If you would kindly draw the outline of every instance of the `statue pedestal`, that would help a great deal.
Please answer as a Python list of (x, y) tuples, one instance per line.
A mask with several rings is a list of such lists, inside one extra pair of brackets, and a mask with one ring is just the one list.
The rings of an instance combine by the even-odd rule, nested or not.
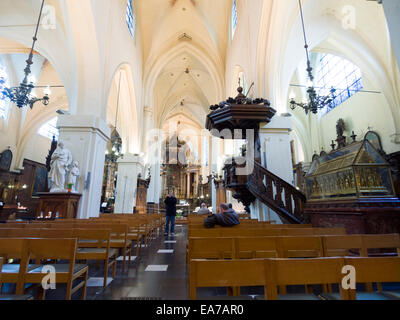
[(77, 193), (38, 193), (39, 198), (40, 197), (37, 217), (40, 217), (42, 211), (44, 217), (48, 216), (51, 211), (51, 218), (55, 218), (58, 211), (58, 217), (61, 218), (68, 219), (77, 218), (78, 209), (79, 201), (82, 195)]

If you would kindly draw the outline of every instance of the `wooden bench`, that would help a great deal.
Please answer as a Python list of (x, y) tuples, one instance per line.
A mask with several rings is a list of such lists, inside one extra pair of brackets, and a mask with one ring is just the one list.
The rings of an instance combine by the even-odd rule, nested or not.
[(98, 260), (104, 262), (104, 286), (107, 286), (108, 271), (112, 266), (112, 277), (115, 278), (116, 274), (116, 261), (118, 253), (118, 250), (110, 248), (111, 234), (111, 230), (91, 229), (37, 229), (39, 228), (29, 229), (16, 229), (0, 230), (0, 237), (23, 238), (43, 238), (47, 239), (66, 238), (76, 238), (78, 241), (78, 246), (76, 256), (76, 260)]
[[(271, 300), (321, 300), (309, 291), (304, 294), (282, 294), (278, 295), (278, 288), (285, 287), (291, 285), (304, 285), (309, 288), (312, 285), (324, 285), (341, 284), (343, 276), (342, 272), (345, 262), (343, 258), (322, 258), (300, 259), (273, 259), (265, 259), (266, 287), (266, 299)], [(340, 290), (340, 297), (343, 299), (349, 299), (348, 293), (344, 290)]]
[(188, 262), (192, 259), (240, 259), (263, 258), (307, 258), (323, 257), (324, 253), (321, 236), (310, 236), (304, 237), (300, 236), (296, 237), (277, 236), (273, 237), (232, 237), (210, 238), (188, 238), (187, 257)]
[[(400, 257), (345, 257), (345, 265), (354, 267), (356, 283), (390, 283), (395, 282), (400, 283)], [(367, 290), (367, 292), (358, 292), (352, 289), (348, 290), (349, 299), (354, 300), (400, 300), (400, 292), (387, 292), (383, 291), (378, 286), (378, 292), (374, 292)], [(331, 300), (336, 300), (339, 298), (337, 294), (331, 293), (321, 295), (324, 299)]]
[(77, 223), (59, 223), (50, 225), (51, 228), (58, 228), (67, 229), (71, 228), (78, 229), (106, 229), (111, 231), (111, 236), (110, 247), (117, 249), (122, 251), (123, 257), (123, 269), (126, 265), (126, 258), (128, 254), (129, 263), (131, 261), (132, 247), (132, 241), (128, 239), (129, 228), (127, 224), (121, 223), (120, 224), (116, 223), (106, 223), (91, 222), (81, 223), (75, 222)]
[(33, 300), (33, 297), (30, 295), (5, 295), (1, 294), (2, 275), (2, 271), (3, 261), (4, 261), (2, 257), (0, 257), (0, 301), (9, 301), (28, 300)]
[[(76, 264), (77, 239), (51, 239), (51, 242), (47, 239), (28, 239), (28, 259), (32, 256), (43, 261), (45, 266), (48, 260), (67, 260), (68, 264), (63, 263), (61, 264), (51, 264), (50, 266), (55, 269), (55, 283), (63, 283), (67, 285), (66, 294), (66, 300), (70, 300), (73, 293), (77, 292), (80, 289), (82, 289), (81, 298), (83, 301), (86, 297), (86, 290), (88, 274), (88, 266), (85, 264)], [(43, 279), (43, 275), (42, 271), (44, 266), (26, 272), (23, 274), (24, 283), (41, 284)], [(81, 280), (77, 285), (73, 286), (75, 280)], [(43, 300), (45, 296), (45, 292), (44, 290)]]
[[(65, 283), (67, 286), (66, 299), (70, 300), (73, 293), (82, 288), (81, 298), (85, 300), (88, 271), (88, 266), (75, 264), (75, 259), (77, 247), (77, 239), (53, 239), (50, 241), (46, 239), (5, 238), (7, 239), (0, 239), (0, 255), (4, 257), (20, 260), (18, 264), (7, 264), (3, 265), (2, 274), (3, 283), (17, 283), (16, 292), (17, 295), (22, 295), (25, 290), (25, 284), (36, 284), (41, 288), (39, 296), (43, 299), (45, 298), (45, 291), (41, 286), (44, 275), (42, 271), (48, 260), (67, 260), (69, 264), (51, 264), (55, 271), (55, 279), (56, 283)], [(29, 264), (31, 259), (35, 259), (38, 264)], [(74, 287), (73, 282), (80, 279), (80, 282)]]
[(300, 228), (302, 229), (294, 228), (240, 228), (232, 227), (234, 228), (196, 229), (188, 229), (188, 237), (233, 237), (242, 236), (246, 237), (265, 236), (300, 236), (323, 235), (346, 235), (346, 232), (344, 228)]
[(206, 287), (230, 287), (253, 286), (265, 286), (264, 260), (260, 259), (236, 260), (204, 260), (194, 259), (190, 261), (189, 274), (189, 295), (191, 300), (197, 300), (197, 288)]

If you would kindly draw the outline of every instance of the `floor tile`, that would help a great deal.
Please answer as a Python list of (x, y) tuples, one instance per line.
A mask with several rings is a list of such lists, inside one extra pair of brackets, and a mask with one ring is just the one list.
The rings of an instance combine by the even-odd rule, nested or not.
[[(103, 277), (92, 277), (88, 279), (87, 283), (87, 287), (103, 287), (104, 279)], [(108, 277), (107, 280), (107, 286), (111, 284), (113, 280), (113, 278)]]
[[(123, 258), (125, 257), (121, 256), (117, 258), (117, 261), (122, 261), (125, 259)], [(131, 262), (136, 261), (134, 260), (138, 257), (134, 256), (131, 256)], [(126, 259), (127, 263), (129, 260), (129, 256), (127, 256)]]
[(148, 265), (146, 269), (144, 270), (147, 272), (166, 272), (168, 268), (168, 265)]
[(174, 250), (170, 250), (163, 249), (159, 250), (158, 249), (157, 253), (162, 254), (170, 254), (174, 253)]

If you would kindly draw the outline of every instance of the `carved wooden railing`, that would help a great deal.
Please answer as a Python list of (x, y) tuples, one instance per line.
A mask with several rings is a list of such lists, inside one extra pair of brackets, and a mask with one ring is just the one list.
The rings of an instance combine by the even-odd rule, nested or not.
[[(254, 166), (254, 170), (248, 175), (237, 175), (235, 169), (239, 167), (244, 167), (244, 162), (242, 157), (232, 161), (232, 164), (225, 165), (225, 181), (227, 188), (233, 190), (237, 199), (241, 201), (247, 206), (256, 199), (258, 199), (272, 210), (278, 214), (284, 223), (301, 224), (306, 222), (303, 213), (306, 200), (305, 195), (293, 186), (269, 171), (257, 162), (253, 162)], [(238, 166), (238, 162), (243, 164)]]

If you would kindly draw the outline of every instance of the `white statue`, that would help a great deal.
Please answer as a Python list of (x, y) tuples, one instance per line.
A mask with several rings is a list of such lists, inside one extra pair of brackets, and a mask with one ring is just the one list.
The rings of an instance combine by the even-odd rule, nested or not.
[(50, 166), (51, 168), (49, 176), (51, 183), (51, 188), (50, 192), (66, 192), (65, 187), (65, 181), (66, 171), (69, 166), (72, 162), (72, 155), (70, 151), (64, 147), (64, 142), (59, 140), (58, 145), (51, 158)]
[(67, 183), (72, 185), (72, 191), (75, 192), (76, 192), (76, 185), (77, 179), (80, 175), (80, 171), (78, 167), (78, 161), (73, 161), (72, 166), (70, 169), (68, 176)]

